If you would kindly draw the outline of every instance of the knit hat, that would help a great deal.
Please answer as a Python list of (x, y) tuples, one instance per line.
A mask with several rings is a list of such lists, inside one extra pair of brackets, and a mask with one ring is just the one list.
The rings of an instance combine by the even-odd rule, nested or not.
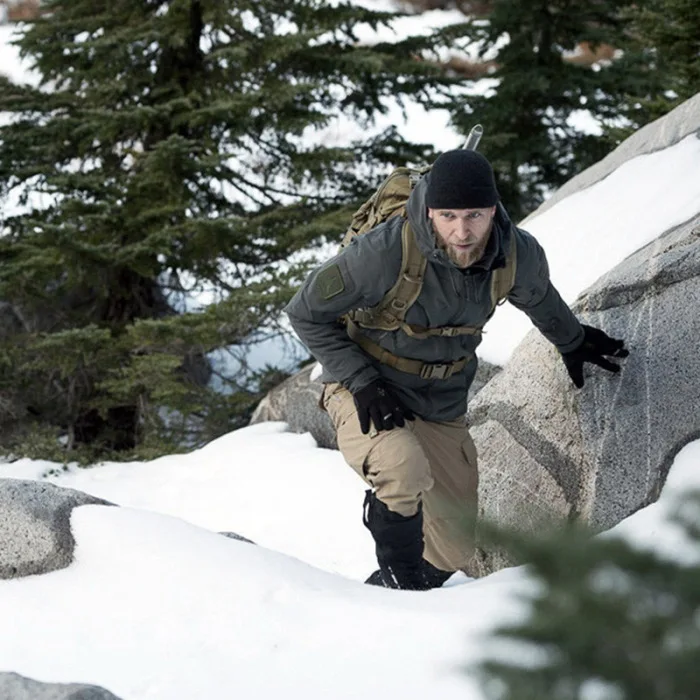
[(426, 196), (426, 207), (433, 209), (475, 209), (492, 207), (497, 203), (499, 196), (495, 182), (493, 170), (488, 160), (481, 154), (473, 150), (457, 149), (442, 153), (436, 160), (430, 170)]

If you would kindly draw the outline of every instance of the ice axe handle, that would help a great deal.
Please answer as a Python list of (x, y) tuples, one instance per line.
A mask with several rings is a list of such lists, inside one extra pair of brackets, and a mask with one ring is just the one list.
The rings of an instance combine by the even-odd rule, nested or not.
[(483, 134), (483, 128), (481, 124), (477, 124), (471, 129), (463, 146), (463, 149), (470, 150), (476, 150)]

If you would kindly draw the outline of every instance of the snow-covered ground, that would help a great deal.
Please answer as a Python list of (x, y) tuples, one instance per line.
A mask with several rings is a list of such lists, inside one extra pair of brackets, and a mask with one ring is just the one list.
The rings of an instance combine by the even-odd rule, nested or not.
[[(362, 484), (338, 453), (317, 448), (310, 436), (285, 433), (283, 423), (267, 423), (236, 431), (189, 455), (169, 456), (147, 463), (107, 464), (42, 478), (55, 465), (26, 460), (0, 466), (0, 477), (45, 479), (99, 496), (124, 507), (84, 506), (73, 510), (72, 526), (77, 545), (74, 562), (65, 570), (0, 583), (0, 671), (13, 671), (42, 681), (95, 683), (126, 700), (184, 700), (237, 697), (271, 700), (285, 698), (362, 700), (375, 695), (415, 700), (438, 696), (444, 700), (482, 700), (484, 696), (472, 669), (486, 651), (499, 646), (487, 635), (499, 625), (520, 619), (526, 611), (521, 596), (535, 589), (523, 567), (508, 569), (476, 581), (456, 574), (444, 589), (426, 592), (387, 591), (360, 583), (374, 567), (372, 540), (361, 523)], [(667, 522), (677, 497), (700, 483), (700, 441), (679, 452), (660, 500), (621, 523), (612, 533), (686, 562), (700, 558)], [(214, 531), (234, 531), (258, 542), (257, 546), (226, 538)]]

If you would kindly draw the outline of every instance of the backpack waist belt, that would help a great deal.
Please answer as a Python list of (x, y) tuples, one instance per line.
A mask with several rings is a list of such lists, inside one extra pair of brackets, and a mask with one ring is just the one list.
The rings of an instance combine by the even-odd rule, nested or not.
[(363, 334), (357, 324), (347, 319), (347, 331), (350, 338), (372, 357), (380, 362), (400, 371), (419, 376), (424, 379), (447, 379), (464, 368), (470, 357), (465, 357), (455, 361), (440, 363), (427, 363), (417, 360), (397, 356), (382, 347)]

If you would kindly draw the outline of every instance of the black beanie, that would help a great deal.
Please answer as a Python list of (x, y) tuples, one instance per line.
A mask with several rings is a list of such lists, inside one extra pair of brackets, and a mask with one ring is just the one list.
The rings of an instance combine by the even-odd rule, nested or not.
[(426, 198), (426, 207), (433, 209), (472, 209), (493, 207), (497, 202), (499, 197), (495, 182), (493, 170), (488, 160), (481, 154), (473, 150), (457, 149), (442, 153), (436, 160), (430, 170)]

